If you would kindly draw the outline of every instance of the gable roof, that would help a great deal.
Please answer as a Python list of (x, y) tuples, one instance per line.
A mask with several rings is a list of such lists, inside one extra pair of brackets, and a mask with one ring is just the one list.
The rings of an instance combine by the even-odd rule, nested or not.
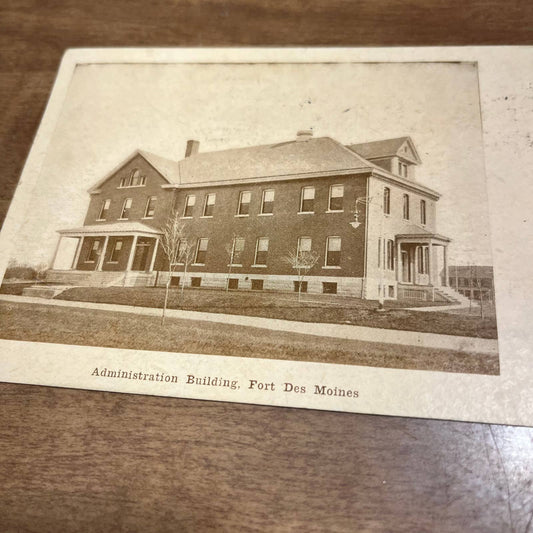
[(171, 160), (143, 150), (138, 150), (138, 153), (144, 158), (170, 183), (179, 183), (180, 179), (180, 175), (179, 162)]
[(333, 173), (341, 171), (371, 169), (371, 164), (347, 149), (340, 143), (328, 137), (322, 137), (299, 141), (294, 141), (210, 152), (201, 152), (188, 157), (179, 162), (180, 184), (202, 184), (212, 182), (226, 182), (258, 178), (301, 176), (317, 173)]
[(179, 169), (178, 162), (172, 161), (143, 150), (136, 150), (115, 167), (101, 179), (92, 186), (88, 191), (91, 194), (98, 192), (99, 188), (110, 178), (136, 157), (139, 155), (145, 159), (151, 166), (155, 168), (167, 182), (172, 183), (179, 181)]
[(396, 138), (356, 144), (346, 146), (366, 159), (373, 159), (383, 157), (387, 157), (399, 155), (404, 158), (406, 154), (400, 154), (398, 153), (404, 144), (407, 142), (415, 158), (407, 157), (407, 159), (412, 160), (417, 163), (421, 163), (421, 161), (411, 138), (407, 136)]

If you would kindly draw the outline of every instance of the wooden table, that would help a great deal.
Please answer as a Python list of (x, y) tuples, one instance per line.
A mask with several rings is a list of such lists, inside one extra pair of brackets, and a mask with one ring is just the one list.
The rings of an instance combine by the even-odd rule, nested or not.
[[(0, 532), (108, 531), (370, 531), (533, 532), (533, 430), (525, 428), (310, 411), (5, 384), (0, 385)], [(342, 1), (190, 1), (112, 2), (4, 0), (0, 6), (0, 81), (1, 211), (4, 215), (46, 103), (61, 56), (65, 48), (87, 46), (357, 45), (532, 44), (532, 2), (484, 0)]]

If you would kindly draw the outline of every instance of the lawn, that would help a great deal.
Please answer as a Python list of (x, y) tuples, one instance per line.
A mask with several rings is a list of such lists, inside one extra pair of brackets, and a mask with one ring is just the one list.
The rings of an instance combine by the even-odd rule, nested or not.
[(498, 355), (491, 355), (455, 352), (450, 350), (434, 349), (304, 335), (285, 332), (277, 332), (256, 328), (169, 318), (163, 327), (158, 317), (35, 304), (0, 302), (0, 335), (3, 339), (163, 351), (196, 353), (330, 363), (395, 368), (498, 375), (499, 371)]
[[(385, 302), (386, 312), (376, 312), (377, 302), (334, 295), (306, 294), (301, 297), (303, 301), (299, 304), (296, 294), (288, 293), (256, 292), (244, 291), (226, 292), (222, 290), (186, 289), (182, 298), (180, 290), (171, 289), (169, 300), (169, 308), (177, 308), (194, 311), (234, 314), (310, 322), (350, 324), (373, 327), (486, 338), (497, 338), (495, 313), (490, 313), (482, 320), (477, 309), (461, 314), (445, 312), (420, 312), (403, 309), (403, 307), (417, 305), (411, 303), (392, 301)], [(66, 300), (129, 305), (159, 308), (163, 306), (164, 288), (144, 288), (114, 287), (100, 288), (79, 287), (66, 290), (55, 298)], [(418, 305), (427, 305), (427, 301)]]

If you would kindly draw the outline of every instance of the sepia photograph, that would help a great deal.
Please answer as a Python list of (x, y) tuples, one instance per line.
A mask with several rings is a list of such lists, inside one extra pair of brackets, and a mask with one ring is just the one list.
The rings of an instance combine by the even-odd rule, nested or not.
[[(499, 370), (486, 185), (484, 171), (477, 64), (465, 62), (408, 63), (125, 65), (77, 65), (1, 287), (6, 322), (1, 335), (10, 339), (254, 357), (465, 373), (498, 374)], [(140, 309), (151, 309), (150, 316), (140, 315)]]

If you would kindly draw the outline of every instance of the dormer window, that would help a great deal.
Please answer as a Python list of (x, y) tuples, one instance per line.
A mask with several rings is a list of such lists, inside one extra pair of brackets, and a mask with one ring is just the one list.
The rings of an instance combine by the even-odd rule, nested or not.
[(399, 175), (403, 177), (408, 177), (408, 165), (405, 163), (400, 161), (398, 165), (399, 165)]

